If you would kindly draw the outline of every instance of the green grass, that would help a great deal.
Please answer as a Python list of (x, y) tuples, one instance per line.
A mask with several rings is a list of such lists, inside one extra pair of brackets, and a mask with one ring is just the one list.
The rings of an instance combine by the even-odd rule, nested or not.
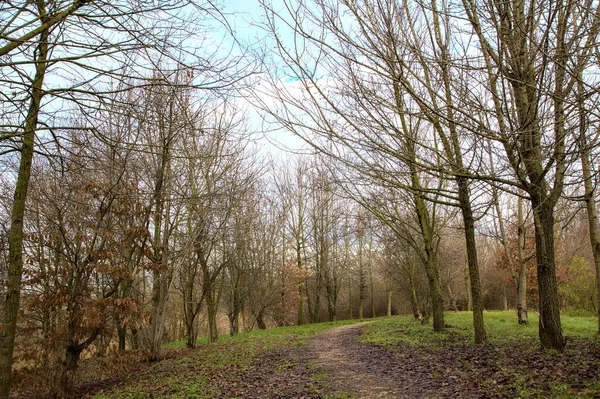
[[(344, 320), (346, 321), (328, 322), (298, 326), (276, 327), (264, 330), (255, 330), (230, 336), (229, 334), (221, 334), (216, 344), (224, 344), (226, 345), (230, 342), (245, 343), (255, 342), (263, 345), (267, 348), (272, 345), (274, 345), (289, 341), (290, 337), (294, 337), (294, 342), (299, 345), (304, 344), (304, 340), (313, 337), (322, 331), (338, 326), (360, 322), (360, 320)], [(162, 348), (167, 349), (182, 349), (186, 347), (186, 340), (182, 340), (169, 343), (163, 345)], [(197, 345), (208, 344), (208, 339), (205, 337), (197, 339)]]
[(561, 319), (564, 332), (568, 336), (575, 336), (585, 338), (591, 338), (595, 337), (598, 330), (598, 321), (597, 317), (589, 316), (569, 316), (571, 317), (562, 316)]
[[(447, 342), (458, 337), (465, 339), (470, 342), (474, 342), (474, 333), (472, 327), (472, 312), (446, 312), (445, 321), (449, 327), (448, 332), (440, 333), (434, 332), (430, 325), (422, 327), (411, 315), (388, 319), (382, 319), (370, 324), (365, 327), (365, 334), (361, 337), (361, 341), (385, 346), (404, 345), (429, 348), (442, 346)], [(529, 314), (529, 324), (518, 325), (516, 311), (484, 311), (484, 318), (485, 328), (488, 336), (488, 340), (491, 344), (526, 339), (537, 340), (539, 316), (533, 312)], [(598, 328), (596, 317), (576, 317), (563, 315), (561, 318), (564, 336), (595, 339)]]

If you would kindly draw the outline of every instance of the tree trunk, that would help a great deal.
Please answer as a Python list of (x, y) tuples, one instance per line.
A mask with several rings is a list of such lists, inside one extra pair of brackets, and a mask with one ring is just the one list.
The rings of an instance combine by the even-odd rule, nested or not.
[(258, 328), (262, 330), (266, 329), (266, 324), (264, 320), (264, 310), (261, 309), (256, 316), (256, 320)]
[(192, 349), (190, 348), (195, 348), (197, 339), (197, 331), (195, 327), (195, 319), (196, 321), (195, 315), (190, 316), (192, 317), (186, 318), (185, 322), (186, 336), (186, 347)]
[[(363, 266), (362, 263), (362, 257), (363, 256), (359, 255), (360, 268), (359, 273), (360, 273), (359, 278), (359, 313), (358, 318), (362, 320), (364, 317), (364, 304), (366, 296), (365, 292), (366, 288), (366, 286)], [(361, 251), (360, 248), (359, 251)]]
[(359, 269), (359, 314), (358, 316), (361, 321), (364, 317), (364, 312), (365, 290), (366, 286), (363, 259), (363, 240), (364, 236), (361, 234), (359, 241), (358, 255)]
[[(43, 93), (43, 85), (47, 64), (49, 30), (44, 30), (40, 35), (39, 43), (37, 47), (36, 70), (31, 90), (31, 97), (20, 149), (20, 161), (15, 188), (11, 213), (11, 223), (8, 235), (9, 256), (8, 263), (8, 275), (0, 325), (0, 399), (8, 398), (10, 391), (15, 336), (19, 309), (23, 263), (24, 216), (34, 151), (34, 143)], [(40, 10), (44, 15), (46, 10)]]
[(459, 188), (458, 192), (460, 205), (464, 223), (469, 276), (473, 311), (473, 321), (475, 336), (475, 344), (481, 344), (485, 343), (487, 339), (484, 325), (483, 312), (483, 301), (481, 291), (476, 245), (475, 236), (475, 228), (474, 219), (471, 207), (467, 178), (458, 177), (457, 181)]
[(61, 366), (60, 378), (58, 387), (55, 387), (55, 396), (65, 398), (70, 398), (75, 396), (74, 388), (74, 382), (75, 376), (78, 366), (81, 350), (72, 346), (67, 346), (65, 353), (65, 359)]
[(305, 278), (304, 282), (304, 286), (306, 301), (306, 307), (308, 311), (309, 323), (319, 323), (320, 314), (319, 313), (320, 301), (319, 299), (320, 295), (318, 286), (319, 285), (317, 281), (316, 287), (314, 291), (314, 303), (311, 295), (311, 291), (309, 285), (309, 279)]
[[(429, 212), (422, 198), (415, 194), (415, 199), (416, 211), (423, 240), (425, 255), (425, 269), (428, 281), (429, 291), (432, 306), (433, 326), (435, 332), (440, 332), (445, 330), (444, 309), (443, 298), (441, 294), (439, 271), (436, 253), (433, 238), (433, 234), (429, 218)], [(417, 178), (413, 173), (413, 179)], [(424, 313), (419, 310), (419, 314)], [(427, 317), (422, 320), (429, 319)]]
[(374, 282), (373, 278), (372, 267), (369, 272), (370, 274), (370, 284), (371, 304), (371, 310), (372, 316), (370, 317), (375, 318), (376, 316), (375, 301), (375, 297)]
[(152, 308), (149, 329), (148, 345), (150, 350), (149, 357), (149, 361), (155, 361), (159, 359), (160, 350), (164, 328), (165, 307), (167, 298), (167, 289), (168, 285), (166, 281), (166, 276), (163, 276), (164, 272), (154, 272), (153, 283)]
[(192, 294), (192, 287), (189, 280), (185, 282), (185, 286), (183, 294), (184, 308), (184, 319), (186, 339), (186, 347), (191, 348), (195, 347), (197, 332), (195, 326), (196, 315), (194, 311), (195, 306), (194, 306)]
[(169, 230), (170, 208), (171, 204), (166, 193), (166, 183), (170, 175), (170, 155), (169, 140), (163, 139), (162, 151), (156, 178), (153, 196), (155, 201), (154, 218), (154, 236), (155, 256), (151, 260), (154, 264), (155, 268), (152, 273), (152, 286), (151, 309), (149, 324), (144, 335), (146, 348), (149, 349), (149, 361), (158, 361), (164, 329), (165, 311), (172, 274), (172, 270), (169, 270)]
[[(523, 201), (520, 190), (517, 202), (517, 232), (518, 254), (518, 269), (517, 271), (512, 259), (512, 255), (509, 250), (508, 241), (508, 236), (505, 228), (496, 188), (493, 188), (493, 196), (495, 204), (502, 244), (504, 248), (504, 252), (508, 262), (513, 283), (517, 293), (517, 308), (518, 324), (528, 324), (526, 297), (526, 288), (527, 279), (525, 257), (525, 223), (523, 215)], [(490, 160), (492, 163), (491, 151), (490, 149)]]
[(414, 285), (414, 281), (411, 281), (411, 305), (413, 313), (413, 315), (415, 319), (419, 319), (419, 306), (417, 297), (416, 293), (416, 289)]
[(525, 250), (525, 223), (523, 215), (523, 200), (520, 196), (518, 199), (518, 236), (519, 270), (517, 292), (517, 304), (518, 324), (528, 324), (527, 301), (527, 271), (524, 252)]
[(160, 349), (162, 342), (165, 325), (166, 306), (168, 299), (169, 289), (173, 271), (168, 269), (169, 258), (168, 247), (168, 225), (169, 205), (166, 206), (166, 217), (164, 221), (164, 230), (162, 238), (161, 251), (162, 251), (160, 268), (164, 268), (167, 270), (154, 270), (153, 275), (152, 302), (152, 309), (149, 326), (150, 331), (149, 342), (148, 341), (150, 351), (149, 358), (150, 361), (155, 361), (159, 359)]
[[(435, 332), (440, 332), (445, 330), (443, 298), (441, 294), (439, 271), (434, 240), (433, 223), (431, 219), (429, 210), (421, 193), (422, 189), (419, 175), (416, 164), (416, 159), (415, 140), (409, 140), (406, 144), (406, 151), (410, 161), (408, 165), (410, 169), (411, 187), (415, 190), (413, 195), (415, 208), (420, 231), (423, 241), (425, 256), (425, 266), (429, 287), (429, 292), (432, 305), (433, 327)], [(396, 99), (397, 104), (401, 104), (398, 84), (395, 84)], [(410, 132), (407, 128), (404, 132)]]
[(317, 323), (321, 322), (321, 296), (322, 284), (320, 280), (321, 280), (317, 275), (317, 283), (315, 293), (315, 298), (313, 314), (313, 318), (312, 322)]
[(416, 288), (414, 278), (415, 280), (415, 265), (412, 263), (408, 263), (408, 273), (410, 292), (410, 300), (414, 318), (418, 320), (419, 318), (419, 306)]
[(126, 347), (126, 334), (127, 328), (124, 324), (123, 326), (119, 316), (120, 315), (116, 315), (115, 318), (115, 322), (117, 330), (118, 342), (118, 350), (121, 351), (125, 351)]
[(337, 296), (336, 287), (331, 285), (333, 283), (329, 282), (326, 287), (328, 318), (330, 322), (336, 321), (337, 315)]
[(230, 336), (233, 336), (239, 333), (239, 313), (235, 310), (233, 313), (228, 316), (229, 321), (230, 325)]
[(350, 279), (349, 281), (349, 319), (352, 320), (354, 319), (353, 308), (353, 306), (352, 283)]
[(324, 260), (323, 256), (323, 252), (321, 252), (320, 255), (317, 255), (316, 265), (317, 269), (315, 275), (314, 301), (311, 305), (308, 283), (308, 279), (305, 280), (307, 293), (307, 297), (310, 320), (311, 323), (319, 323), (321, 320), (321, 299), (323, 280), (323, 264)]
[[(498, 224), (500, 232), (501, 240), (509, 267), (513, 284), (517, 294), (517, 303), (516, 303), (518, 319), (518, 324), (528, 324), (526, 298), (526, 288), (527, 279), (525, 257), (525, 224), (523, 214), (523, 201), (520, 189), (517, 201), (517, 232), (518, 254), (518, 270), (514, 263), (509, 249), (508, 240), (508, 236), (505, 227), (496, 187), (493, 187), (493, 199), (495, 206), (498, 219)], [(488, 150), (490, 157), (490, 164), (493, 164), (493, 159), (491, 155), (491, 150)], [(493, 166), (491, 171), (494, 172)]]
[(469, 275), (468, 262), (466, 262), (465, 265), (465, 284), (467, 300), (467, 311), (472, 311), (472, 299), (470, 285), (470, 279)]
[[(126, 347), (127, 324), (122, 322), (120, 315), (117, 314), (115, 317), (118, 339), (118, 347), (119, 351), (125, 351)], [(126, 277), (120, 284), (120, 298), (130, 298), (132, 289), (132, 280)], [(134, 268), (132, 264), (128, 262), (128, 271), (132, 272)]]
[[(439, 271), (432, 229), (428, 210), (422, 198), (417, 194), (414, 195), (417, 215), (423, 240), (426, 257), (425, 266), (429, 287), (429, 292), (432, 304), (433, 327), (435, 332), (440, 332), (445, 330), (444, 310), (443, 298), (441, 294)], [(420, 187), (420, 183), (415, 184), (414, 180), (418, 178), (413, 170), (413, 187)]]
[(539, 322), (539, 334), (541, 346), (546, 349), (564, 350), (566, 344), (561, 325), (559, 300), (557, 283), (554, 244), (554, 217), (552, 204), (548, 199), (544, 200), (533, 194), (532, 199), (535, 227), (535, 236), (539, 293), (539, 311), (540, 315)]
[(243, 298), (243, 294), (239, 291), (241, 290), (240, 285), (241, 273), (237, 272), (235, 282), (233, 289), (233, 297), (230, 312), (228, 316), (230, 324), (230, 335), (232, 336), (239, 333), (239, 316), (242, 311), (244, 299)]
[[(598, 304), (600, 304), (600, 235), (598, 227), (598, 217), (594, 199), (593, 187), (591, 182), (589, 172), (590, 168), (588, 162), (588, 177), (585, 178), (586, 190), (586, 203), (588, 211), (588, 219), (590, 235), (590, 240), (592, 245), (596, 275), (596, 287), (598, 298)], [(600, 306), (598, 306), (598, 334), (600, 334)]]
[[(300, 276), (298, 283), (298, 300), (297, 321), (297, 325), (304, 325), (306, 322), (304, 312), (304, 307), (303, 284), (303, 280)], [(296, 248), (297, 261), (297, 265), (298, 271), (302, 274), (301, 242), (299, 237), (297, 237)]]
[[(427, 258), (426, 268), (430, 291), (430, 295), (432, 303), (432, 307), (433, 327), (435, 332), (441, 332), (445, 330), (444, 309), (439, 280), (439, 272), (435, 255)], [(430, 247), (430, 251), (434, 250)]]
[(216, 342), (219, 337), (217, 325), (217, 320), (218, 302), (215, 298), (215, 294), (211, 288), (211, 292), (207, 292), (206, 298), (209, 333), (209, 342)]
[[(518, 299), (517, 307), (518, 319), (518, 324), (528, 324), (527, 299), (526, 275), (526, 271), (523, 270), (519, 280)], [(524, 262), (523, 263), (523, 269), (525, 269)]]
[(361, 321), (364, 317), (364, 299), (361, 295), (361, 297), (359, 301), (359, 313), (358, 317)]

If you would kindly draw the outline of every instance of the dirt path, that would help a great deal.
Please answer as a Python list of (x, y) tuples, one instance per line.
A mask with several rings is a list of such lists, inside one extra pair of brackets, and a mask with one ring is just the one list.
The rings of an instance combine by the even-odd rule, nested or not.
[(381, 348), (374, 346), (362, 344), (356, 341), (366, 323), (362, 323), (330, 329), (312, 340), (308, 345), (313, 363), (328, 372), (331, 388), (346, 392), (353, 397), (360, 398), (426, 398), (432, 396), (418, 387), (418, 377), (407, 373), (397, 373), (397, 367), (389, 367), (390, 363), (398, 363), (398, 358)]

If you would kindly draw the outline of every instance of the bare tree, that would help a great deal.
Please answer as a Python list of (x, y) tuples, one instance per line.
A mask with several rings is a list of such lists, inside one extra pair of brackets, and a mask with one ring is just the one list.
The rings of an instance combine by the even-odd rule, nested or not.
[(306, 239), (308, 232), (308, 200), (306, 192), (307, 188), (307, 176), (306, 165), (302, 159), (295, 165), (293, 170), (284, 170), (282, 177), (276, 177), (276, 183), (279, 194), (283, 202), (283, 209), (286, 219), (286, 229), (293, 239), (293, 243), (298, 273), (298, 311), (297, 324), (301, 325), (306, 323), (305, 312), (305, 299), (303, 291), (303, 287), (305, 280), (306, 270), (305, 261)]
[[(590, 2), (581, 5), (570, 1), (546, 2), (534, 5), (526, 2), (506, 3), (492, 1), (481, 3), (465, 0), (456, 17), (465, 16), (471, 25), (474, 39), (478, 41), (477, 51), (482, 73), (477, 75), (487, 96), (471, 94), (473, 103), (489, 113), (474, 122), (473, 129), (491, 137), (501, 146), (494, 151), (510, 165), (519, 186), (527, 193), (533, 210), (535, 228), (537, 271), (540, 299), (540, 313), (539, 334), (542, 347), (563, 350), (565, 343), (561, 327), (557, 284), (554, 236), (555, 222), (555, 207), (563, 191), (565, 174), (570, 166), (568, 132), (579, 119), (569, 112), (569, 104), (576, 104), (576, 86), (582, 72), (589, 67), (600, 27), (600, 8)], [(489, 107), (482, 102), (488, 100), (494, 105)]]
[(297, 293), (297, 285), (285, 280), (290, 280), (290, 276), (285, 273), (287, 244), (280, 241), (284, 236), (284, 217), (280, 202), (275, 192), (276, 189), (267, 189), (269, 180), (262, 184), (264, 188), (260, 193), (256, 203), (257, 207), (254, 211), (257, 215), (248, 234), (251, 238), (252, 248), (252, 268), (250, 278), (246, 283), (248, 287), (248, 308), (253, 320), (252, 325), (256, 324), (259, 329), (266, 329), (269, 315), (279, 325), (286, 325), (286, 308), (289, 304), (286, 297), (286, 282), (294, 287), (294, 293)]
[[(516, 258), (509, 241), (510, 232), (514, 232), (514, 228), (509, 231), (506, 225), (504, 213), (500, 201), (500, 194), (497, 188), (493, 187), (492, 195), (497, 221), (497, 234), (504, 250), (504, 254), (508, 264), (512, 282), (517, 293), (517, 319), (519, 324), (528, 324), (527, 303), (527, 261), (536, 254), (535, 253), (525, 254), (525, 243), (526, 217), (524, 208), (523, 199), (520, 195), (517, 198), (516, 224), (513, 217), (508, 219), (508, 227), (516, 225), (517, 241), (518, 248)], [(511, 207), (507, 210), (511, 213)]]
[[(196, 133), (183, 139), (183, 158), (186, 173), (181, 180), (183, 193), (187, 199), (185, 241), (184, 249), (185, 261), (180, 271), (180, 288), (182, 292), (187, 339), (189, 348), (195, 346), (196, 331), (195, 320), (205, 303), (207, 312), (211, 342), (218, 339), (217, 320), (224, 270), (235, 265), (239, 261), (230, 247), (230, 241), (235, 239), (237, 232), (234, 224), (236, 212), (244, 212), (243, 207), (246, 191), (253, 185), (254, 173), (253, 168), (245, 162), (243, 147), (235, 142), (244, 125), (235, 111), (229, 104), (215, 106), (208, 106), (197, 116), (199, 120)], [(249, 171), (243, 172), (247, 166)]]

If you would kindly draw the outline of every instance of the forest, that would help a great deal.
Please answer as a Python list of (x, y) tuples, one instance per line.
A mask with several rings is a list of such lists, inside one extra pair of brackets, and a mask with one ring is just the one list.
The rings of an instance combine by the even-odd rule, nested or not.
[(600, 128), (600, 6), (596, 1), (549, 0), (256, 0), (252, 2), (185, 0), (13, 0), (0, 2), (0, 338), (0, 399), (9, 397), (13, 380), (42, 370), (55, 397), (72, 396), (78, 368), (82, 360), (135, 350), (151, 362), (159, 360), (165, 343), (183, 340), (193, 349), (202, 336), (215, 343), (221, 334), (340, 320), (409, 314), (438, 333), (446, 330), (448, 311), (471, 311), (474, 344), (483, 346), (488, 340), (484, 310), (514, 310), (514, 324), (526, 325), (535, 314), (539, 348), (561, 353), (567, 345), (560, 315), (596, 316), (600, 332), (600, 230), (598, 223)]

